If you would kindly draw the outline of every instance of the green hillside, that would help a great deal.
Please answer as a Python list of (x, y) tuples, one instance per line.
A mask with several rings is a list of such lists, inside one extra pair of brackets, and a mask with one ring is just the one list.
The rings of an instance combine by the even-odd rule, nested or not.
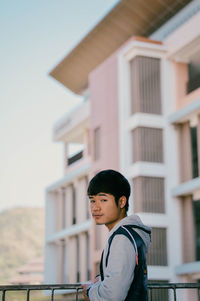
[(44, 241), (44, 208), (30, 208), (18, 208), (10, 209), (0, 213), (0, 284), (5, 284), (9, 283), (9, 279), (11, 279), (15, 274), (16, 269), (30, 260), (36, 257), (43, 257)]

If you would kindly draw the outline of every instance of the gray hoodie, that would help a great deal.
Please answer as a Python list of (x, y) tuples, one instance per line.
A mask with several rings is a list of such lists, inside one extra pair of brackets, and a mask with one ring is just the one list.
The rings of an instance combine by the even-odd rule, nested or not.
[[(135, 251), (132, 244), (128, 238), (124, 235), (116, 235), (113, 240), (111, 245), (110, 250), (109, 258), (107, 268), (105, 264), (105, 260), (108, 250), (108, 241), (106, 244), (104, 250), (103, 262), (104, 280), (102, 281), (100, 280), (96, 283), (92, 285), (89, 291), (89, 297), (91, 301), (123, 301), (126, 297), (134, 276), (134, 271), (136, 263), (136, 256)], [(120, 226), (125, 225), (136, 225), (142, 227), (150, 232), (152, 229), (144, 225), (138, 215), (132, 215), (124, 218), (118, 222), (108, 234), (108, 239)], [(140, 236), (143, 240), (146, 247), (147, 252), (150, 244), (150, 235), (142, 230), (134, 228), (134, 229)]]

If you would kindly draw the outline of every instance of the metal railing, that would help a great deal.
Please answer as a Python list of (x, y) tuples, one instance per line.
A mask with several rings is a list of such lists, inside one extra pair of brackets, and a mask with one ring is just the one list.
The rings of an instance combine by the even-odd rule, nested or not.
[[(148, 284), (149, 297), (149, 301), (153, 301), (153, 290), (159, 290), (161, 289), (172, 293), (171, 296), (170, 300), (177, 301), (179, 301), (177, 295), (177, 291), (181, 289), (184, 290), (189, 289), (193, 289), (197, 290), (198, 301), (199, 299), (200, 301), (200, 283), (167, 283), (163, 284), (157, 283), (153, 283), (155, 284)], [(167, 297), (167, 300), (169, 300), (169, 297)], [(191, 298), (190, 300), (192, 301)]]
[(6, 294), (7, 292), (22, 291), (26, 292), (26, 301), (29, 301), (33, 298), (30, 298), (30, 295), (31, 291), (49, 291), (50, 293), (50, 300), (53, 301), (54, 301), (55, 293), (57, 291), (64, 291), (62, 292), (66, 294), (66, 291), (70, 292), (75, 294), (75, 300), (78, 301), (79, 296), (78, 295), (79, 291), (83, 289), (82, 288), (81, 284), (77, 284), (53, 284), (33, 285), (0, 285), (0, 292), (2, 292), (1, 299), (1, 301), (6, 301)]
[(67, 159), (68, 166), (74, 163), (82, 158), (83, 158), (83, 151), (80, 151), (80, 152)]
[[(10, 291), (25, 291), (26, 293), (26, 301), (29, 301), (33, 298), (30, 298), (30, 292), (33, 291), (50, 291), (49, 297), (51, 301), (54, 301), (55, 293), (57, 291), (63, 291), (63, 294), (69, 293), (73, 293), (74, 297), (76, 301), (80, 300), (79, 298), (79, 294), (82, 290), (81, 283), (76, 283), (78, 284), (60, 284), (38, 285), (0, 285), (1, 299), (1, 301), (6, 301), (6, 293)], [(175, 301), (179, 301), (177, 297), (177, 291), (181, 289), (185, 290), (186, 289), (196, 289), (197, 291), (197, 295), (200, 301), (200, 283), (169, 283), (163, 284), (157, 283), (151, 284), (153, 283), (149, 284), (148, 283), (148, 287), (149, 301), (154, 301), (153, 292), (153, 291), (162, 290), (167, 290), (167, 291), (172, 293), (170, 299), (171, 300)], [(169, 297), (167, 297), (167, 300), (169, 300)]]

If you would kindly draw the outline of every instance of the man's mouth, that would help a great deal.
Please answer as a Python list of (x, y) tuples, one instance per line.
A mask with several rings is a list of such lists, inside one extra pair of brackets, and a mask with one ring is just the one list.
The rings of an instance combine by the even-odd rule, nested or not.
[(94, 214), (91, 216), (98, 218), (98, 217), (102, 217), (104, 215)]

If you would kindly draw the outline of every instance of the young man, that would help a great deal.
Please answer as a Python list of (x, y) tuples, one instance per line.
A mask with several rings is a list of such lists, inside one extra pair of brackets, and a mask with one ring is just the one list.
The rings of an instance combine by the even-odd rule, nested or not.
[(83, 292), (85, 300), (90, 301), (147, 301), (147, 280), (146, 257), (146, 253), (149, 247), (151, 229), (143, 224), (137, 215), (126, 216), (129, 204), (128, 202), (130, 194), (130, 185), (126, 178), (118, 172), (113, 170), (105, 170), (98, 173), (90, 182), (88, 188), (88, 194), (90, 201), (90, 207), (91, 213), (97, 225), (104, 225), (109, 229), (108, 239), (102, 255), (100, 266), (100, 276), (95, 279), (92, 283), (83, 285)]

